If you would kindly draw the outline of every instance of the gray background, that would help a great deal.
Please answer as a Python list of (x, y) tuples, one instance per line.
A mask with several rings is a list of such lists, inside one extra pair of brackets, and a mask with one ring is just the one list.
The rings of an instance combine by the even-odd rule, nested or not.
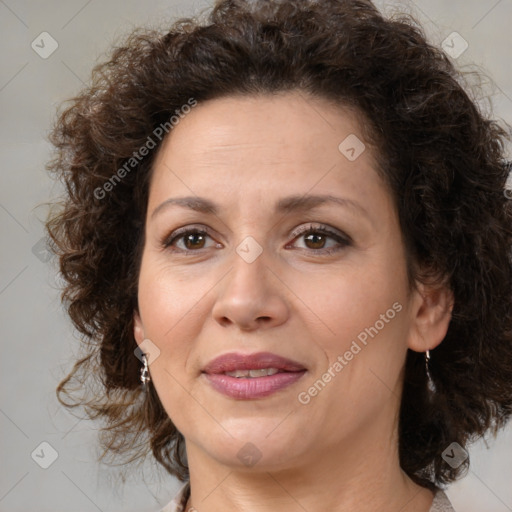
[[(123, 484), (115, 471), (97, 463), (94, 424), (79, 421), (56, 403), (54, 387), (70, 368), (78, 341), (59, 303), (58, 280), (40, 245), (46, 213), (45, 202), (59, 193), (59, 188), (51, 182), (44, 169), (51, 150), (46, 138), (57, 104), (77, 93), (88, 79), (91, 68), (117, 38), (139, 24), (163, 26), (162, 20), (194, 13), (211, 2), (201, 1), (71, 0), (67, 2), (18, 0), (0, 0), (1, 65), (0, 70), (0, 105), (2, 116), (0, 143), (1, 166), (0, 209), (1, 250), (0, 269), (1, 389), (0, 416), (0, 511), (47, 512), (72, 511), (158, 511), (175, 493), (180, 483), (158, 470), (150, 460), (143, 470), (136, 469)], [(470, 46), (456, 61), (462, 66), (476, 65), (488, 73), (487, 93), (492, 100), (496, 116), (512, 123), (512, 73), (510, 65), (512, 0), (415, 0), (397, 4), (416, 15), (423, 24), (432, 42), (439, 45), (456, 30)], [(468, 476), (449, 488), (448, 494), (457, 510), (467, 512), (512, 512), (512, 426), (493, 439), (473, 445), (470, 451), (472, 463)], [(41, 58), (30, 45), (45, 30), (58, 42), (58, 49), (46, 59)], [(43, 469), (30, 457), (36, 448), (38, 462), (50, 462), (51, 450), (38, 448), (41, 442), (49, 442), (59, 456), (47, 469)], [(396, 8), (397, 2), (377, 2), (389, 13)]]

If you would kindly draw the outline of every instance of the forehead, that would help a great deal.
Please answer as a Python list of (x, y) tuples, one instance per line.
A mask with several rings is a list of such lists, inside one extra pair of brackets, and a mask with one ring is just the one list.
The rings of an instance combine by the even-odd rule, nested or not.
[[(318, 193), (329, 193), (341, 184), (349, 192), (369, 196), (375, 186), (382, 186), (375, 170), (374, 150), (365, 139), (361, 127), (362, 120), (355, 111), (296, 91), (271, 95), (226, 97), (200, 103), (176, 125), (164, 141), (155, 160), (151, 187), (150, 202), (165, 200), (169, 194), (188, 195), (224, 194), (227, 199), (236, 197), (241, 194), (264, 197), (262, 191), (271, 190), (282, 195), (303, 194), (313, 189)], [(371, 187), (367, 180), (376, 182)]]
[[(341, 139), (352, 134), (364, 139), (361, 128), (362, 122), (361, 115), (351, 108), (335, 104), (323, 98), (314, 97), (298, 91), (290, 91), (269, 95), (260, 95), (228, 96), (200, 103), (188, 114), (181, 119), (179, 123), (167, 137), (162, 148), (170, 146), (175, 153), (185, 160), (187, 156), (197, 158), (206, 153), (215, 159), (216, 153), (228, 153), (233, 150), (242, 149), (248, 150), (253, 147), (264, 144), (268, 153), (276, 152), (290, 158), (289, 149), (299, 156), (309, 155), (313, 158), (320, 158), (319, 149), (329, 149), (330, 154), (338, 156), (338, 145)], [(180, 148), (185, 143), (186, 154), (180, 154)], [(314, 141), (314, 147), (305, 145)], [(190, 140), (191, 134), (194, 140)]]

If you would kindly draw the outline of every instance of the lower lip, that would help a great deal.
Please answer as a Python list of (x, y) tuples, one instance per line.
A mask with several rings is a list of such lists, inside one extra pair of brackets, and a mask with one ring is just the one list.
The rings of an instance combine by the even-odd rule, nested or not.
[(291, 385), (300, 379), (306, 372), (306, 370), (296, 372), (283, 372), (268, 376), (252, 378), (239, 378), (228, 376), (224, 374), (203, 374), (215, 390), (229, 397), (242, 400), (247, 400), (267, 397), (278, 391)]

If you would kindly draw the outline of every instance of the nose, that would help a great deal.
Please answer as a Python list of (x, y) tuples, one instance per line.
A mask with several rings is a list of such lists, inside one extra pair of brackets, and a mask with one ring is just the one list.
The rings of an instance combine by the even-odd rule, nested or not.
[(244, 331), (276, 327), (286, 322), (289, 314), (289, 306), (287, 301), (286, 286), (274, 270), (269, 267), (264, 252), (255, 260), (251, 262), (245, 260), (234, 250), (233, 255), (233, 266), (219, 285), (217, 298), (212, 313), (216, 321), (223, 327), (228, 327), (232, 326)]

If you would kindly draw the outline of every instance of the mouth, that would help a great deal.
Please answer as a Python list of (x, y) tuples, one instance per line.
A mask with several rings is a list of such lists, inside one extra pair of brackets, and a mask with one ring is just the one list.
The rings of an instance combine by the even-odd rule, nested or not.
[(280, 372), (296, 372), (306, 370), (305, 366), (293, 360), (279, 356), (275, 354), (267, 352), (258, 353), (245, 355), (236, 353), (230, 353), (224, 354), (210, 361), (203, 369), (203, 373), (212, 374), (233, 374), (232, 377), (261, 377), (274, 374)]
[(256, 378), (274, 375), (274, 374), (279, 373), (284, 373), (284, 371), (276, 368), (261, 368), (263, 369), (236, 370), (228, 372), (224, 372), (223, 374), (231, 377), (240, 378)]
[(202, 373), (204, 377), (215, 390), (226, 396), (240, 400), (264, 398), (298, 381), (307, 371), (306, 367), (300, 363), (271, 353), (266, 352), (248, 355), (233, 353), (225, 354), (214, 359), (203, 368)]

